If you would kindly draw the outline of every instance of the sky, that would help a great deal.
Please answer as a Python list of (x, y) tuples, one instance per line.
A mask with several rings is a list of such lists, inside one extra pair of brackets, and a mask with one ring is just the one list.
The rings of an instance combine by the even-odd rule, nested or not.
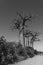
[(38, 41), (36, 45), (34, 42), (34, 47), (36, 48), (37, 46), (37, 49), (42, 50), (43, 50), (43, 0), (0, 0), (0, 37), (1, 35), (5, 35), (5, 36), (8, 41), (18, 41), (19, 37), (18, 39), (19, 35), (17, 30), (13, 30), (15, 31), (13, 32), (10, 30), (9, 29), (10, 26), (9, 26), (13, 19), (16, 15), (16, 12), (20, 10), (23, 10), (23, 12), (29, 14), (30, 13), (37, 16), (36, 17), (36, 18), (31, 20), (33, 21), (31, 29), (35, 31), (37, 31), (41, 33), (42, 34), (38, 37), (42, 40), (39, 42)]

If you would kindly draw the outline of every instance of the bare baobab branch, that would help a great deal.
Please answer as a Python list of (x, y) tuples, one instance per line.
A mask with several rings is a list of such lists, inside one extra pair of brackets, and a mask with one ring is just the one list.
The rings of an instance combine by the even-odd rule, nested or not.
[(18, 12), (17, 11), (17, 15), (19, 15), (23, 21), (23, 16)]

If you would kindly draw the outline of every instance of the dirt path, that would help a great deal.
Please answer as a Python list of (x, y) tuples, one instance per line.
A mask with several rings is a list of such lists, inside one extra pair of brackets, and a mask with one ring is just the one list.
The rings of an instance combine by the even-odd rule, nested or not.
[(15, 64), (11, 64), (14, 65), (43, 65), (43, 56), (35, 56), (35, 57), (27, 59), (28, 60), (21, 61)]

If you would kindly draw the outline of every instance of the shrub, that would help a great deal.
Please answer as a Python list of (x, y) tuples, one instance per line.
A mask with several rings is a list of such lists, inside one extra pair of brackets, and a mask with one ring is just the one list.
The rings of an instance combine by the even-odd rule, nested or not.
[(19, 43), (17, 47), (16, 48), (17, 55), (24, 56), (26, 55), (25, 50), (20, 43)]
[(37, 55), (38, 53), (38, 51), (36, 50), (34, 50), (34, 54)]
[(31, 47), (26, 47), (25, 49), (27, 53), (30, 57), (33, 57), (34, 55), (34, 49)]

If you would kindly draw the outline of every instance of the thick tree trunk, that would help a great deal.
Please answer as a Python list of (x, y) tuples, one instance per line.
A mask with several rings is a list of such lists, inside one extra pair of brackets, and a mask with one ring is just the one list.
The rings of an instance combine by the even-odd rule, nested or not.
[(33, 43), (35, 42), (31, 41), (30, 40), (30, 45), (33, 49)]
[(20, 37), (21, 33), (19, 31), (19, 43), (21, 43), (21, 35)]
[(25, 37), (23, 35), (23, 42), (25, 48)]
[(29, 45), (29, 36), (28, 38), (28, 47)]
[(23, 30), (23, 47), (25, 47), (25, 41), (24, 32), (24, 28)]
[(33, 47), (33, 41), (32, 43), (32, 49)]

